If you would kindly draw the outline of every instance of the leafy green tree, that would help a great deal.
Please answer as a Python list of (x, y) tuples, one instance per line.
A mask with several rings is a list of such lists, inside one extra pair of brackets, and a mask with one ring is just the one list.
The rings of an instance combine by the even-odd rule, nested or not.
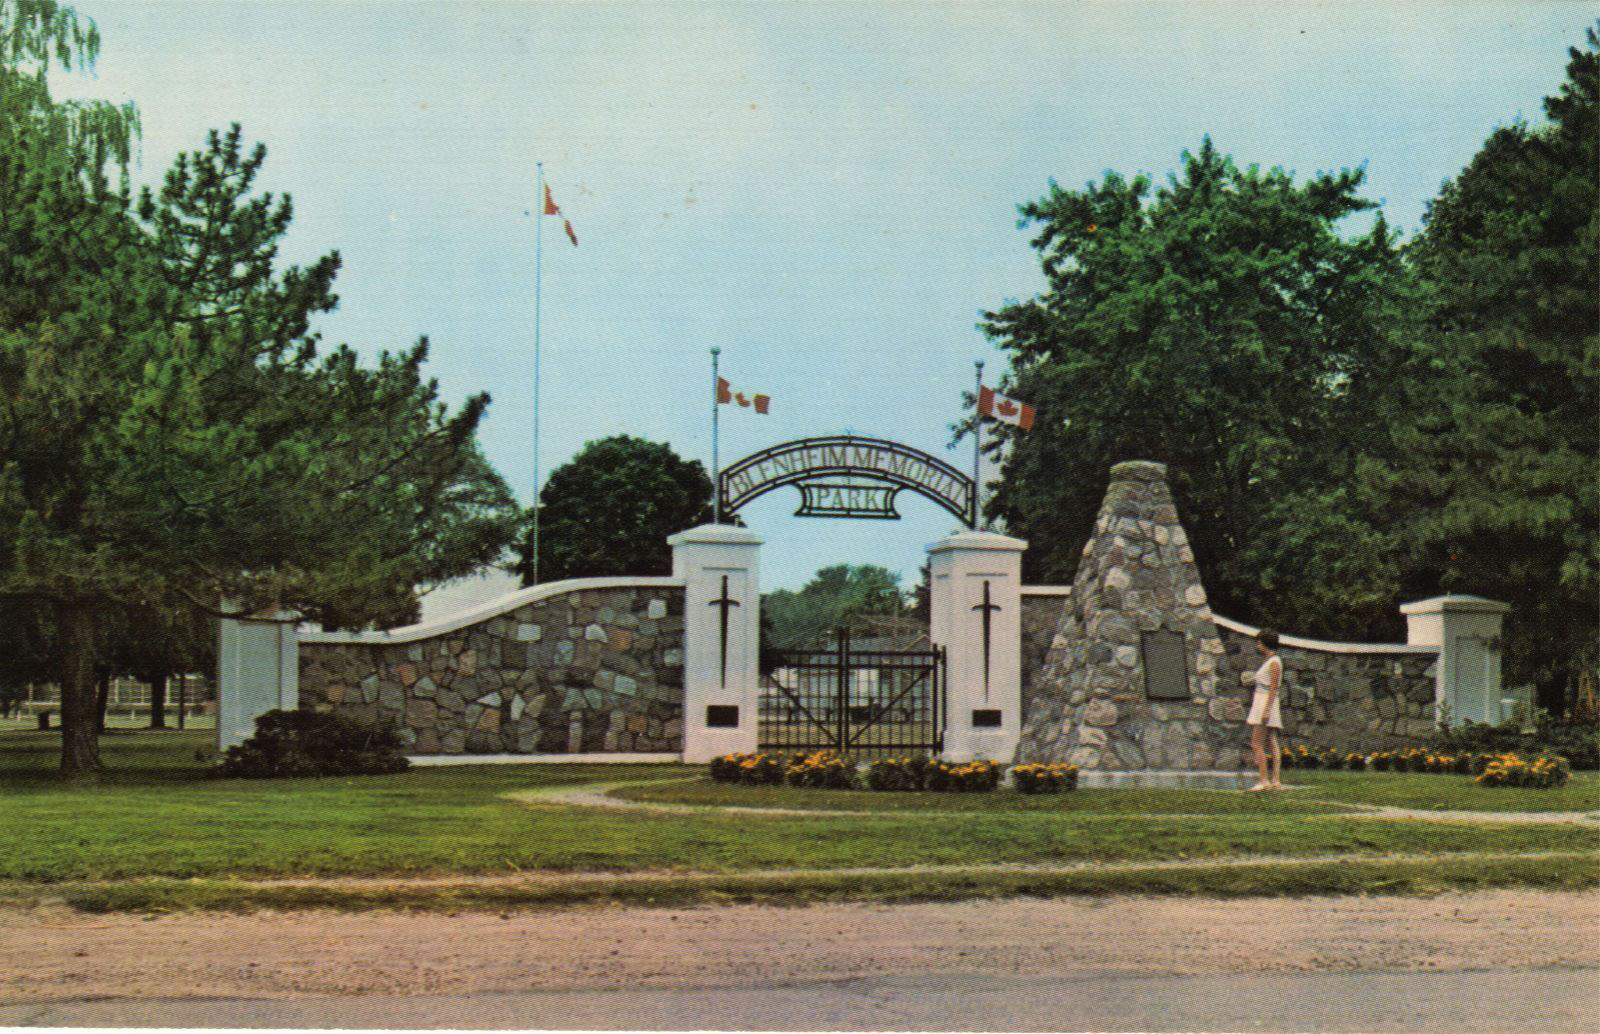
[(22, 0), (1, 6), (0, 136), (26, 144), (0, 158), (0, 282), (13, 286), (0, 302), (0, 600), (32, 609), (62, 688), (63, 770), (75, 773), (97, 770), (95, 676), (116, 659), (109, 637), (120, 616), (146, 609), (166, 616), (289, 610), (333, 626), (402, 620), (416, 612), (413, 587), (464, 573), (498, 557), (518, 524), (508, 490), (477, 452), (474, 435), (488, 398), (477, 395), (452, 415), (421, 372), (427, 342), (364, 368), (344, 346), (319, 359), (312, 318), (332, 308), (336, 254), (303, 269), (279, 269), (275, 249), (292, 216), (288, 199), (253, 193), (264, 150), (245, 152), (238, 127), (176, 163), (163, 186), (134, 204), (127, 186), (111, 189), (107, 173), (123, 156), (101, 123), (50, 103), (43, 72), (53, 57), (69, 52), (80, 66), (92, 58), (97, 36), (69, 11), (51, 4)]
[(762, 595), (763, 636), (768, 648), (783, 649), (805, 648), (822, 644), (836, 628), (859, 625), (860, 619), (875, 616), (900, 617), (909, 611), (898, 583), (898, 575), (877, 565), (835, 565), (818, 570), (811, 580), (797, 592), (781, 589)]
[[(587, 443), (571, 461), (552, 471), (540, 494), (538, 580), (544, 582), (569, 578), (618, 575), (670, 575), (672, 552), (665, 539), (672, 534), (712, 521), (712, 484), (700, 462), (681, 459), (669, 446), (624, 434)], [(526, 584), (534, 584), (532, 537), (526, 538), (516, 570)]]
[(1537, 682), (1544, 706), (1560, 711), (1579, 673), (1600, 663), (1600, 500), (1595, 464), (1600, 454), (1600, 93), (1600, 38), (1590, 29), (1587, 50), (1572, 49), (1560, 93), (1544, 101), (1548, 122), (1535, 128), (1517, 124), (1495, 130), (1472, 161), (1430, 204), (1423, 232), (1407, 251), (1428, 289), (1428, 366), (1410, 386), (1406, 409), (1393, 424), (1395, 461), (1367, 464), (1362, 484), (1373, 502), (1374, 522), (1390, 531), (1409, 592), (1474, 591), (1510, 602), (1505, 663), (1508, 680)]
[(1043, 295), (987, 314), (985, 330), (1012, 355), (1007, 392), (1035, 404), (1040, 417), (1028, 433), (996, 429), (1010, 451), (988, 510), (1029, 543), (1024, 576), (1037, 581), (1071, 581), (1104, 491), (1107, 471), (1116, 462), (1137, 458), (1164, 462), (1215, 604), (1224, 612), (1334, 630), (1362, 622), (1350, 615), (1388, 588), (1381, 584), (1313, 599), (1305, 590), (1307, 571), (1285, 572), (1281, 582), (1262, 579), (1257, 560), (1298, 537), (1312, 541), (1325, 512), (1283, 507), (1310, 486), (1344, 484), (1388, 405), (1385, 388), (1411, 360), (1403, 337), (1406, 278), (1395, 241), (1380, 214), (1363, 234), (1346, 235), (1343, 221), (1376, 206), (1357, 195), (1364, 174), (1349, 170), (1300, 182), (1282, 169), (1239, 168), (1206, 139), (1198, 153), (1184, 153), (1182, 171), (1153, 193), (1150, 179), (1113, 173), (1077, 192), (1052, 185), (1046, 198), (1020, 206), (1021, 225), (1033, 224), (1048, 286)]

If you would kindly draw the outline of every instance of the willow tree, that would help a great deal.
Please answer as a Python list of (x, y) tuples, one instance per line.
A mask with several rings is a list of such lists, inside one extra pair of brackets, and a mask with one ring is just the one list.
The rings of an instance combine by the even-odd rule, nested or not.
[(280, 266), (276, 248), (292, 217), (291, 199), (255, 189), (266, 151), (245, 146), (238, 126), (177, 161), (161, 188), (134, 201), (126, 185), (108, 185), (119, 159), (105, 108), (91, 119), (50, 104), (43, 71), (51, 64), (83, 68), (99, 42), (91, 26), (53, 4), (16, 2), (3, 7), (7, 47), (8, 83), (21, 101), (5, 108), (6, 133), (27, 144), (0, 165), (0, 281), (18, 286), (0, 302), (0, 596), (34, 609), (62, 688), (63, 770), (76, 773), (100, 768), (94, 718), (95, 667), (116, 655), (105, 636), (131, 608), (216, 615), (288, 610), (337, 627), (403, 620), (415, 613), (414, 587), (463, 574), (500, 555), (519, 524), (509, 491), (479, 453), (474, 435), (489, 398), (477, 395), (452, 412), (423, 373), (427, 341), (366, 366), (344, 345), (323, 354), (312, 320), (335, 307), (336, 252), (305, 268)]

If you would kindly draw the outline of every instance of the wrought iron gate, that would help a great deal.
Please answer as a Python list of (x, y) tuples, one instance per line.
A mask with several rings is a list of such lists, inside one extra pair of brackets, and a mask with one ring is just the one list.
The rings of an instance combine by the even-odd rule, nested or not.
[(944, 647), (905, 651), (854, 648), (848, 630), (841, 630), (832, 649), (779, 651), (772, 675), (764, 678), (760, 700), (758, 744), (762, 750), (827, 750), (852, 754), (942, 750), (946, 720), (946, 671)]

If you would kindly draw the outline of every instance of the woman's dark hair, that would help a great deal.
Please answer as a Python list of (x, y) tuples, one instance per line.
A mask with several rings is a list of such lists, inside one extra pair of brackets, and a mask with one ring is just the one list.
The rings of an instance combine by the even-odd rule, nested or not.
[(1279, 647), (1279, 635), (1275, 630), (1263, 628), (1259, 631), (1257, 636), (1258, 642), (1264, 645), (1270, 650), (1276, 651)]

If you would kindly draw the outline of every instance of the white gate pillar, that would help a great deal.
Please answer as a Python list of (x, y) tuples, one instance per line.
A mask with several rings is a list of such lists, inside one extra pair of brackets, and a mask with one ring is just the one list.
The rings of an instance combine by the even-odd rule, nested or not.
[(1021, 730), (1021, 557), (1027, 542), (995, 533), (970, 531), (953, 535), (930, 545), (930, 637), (934, 643), (947, 648), (948, 720), (942, 756), (955, 761), (982, 759), (1010, 762), (1014, 756)]
[(1399, 609), (1407, 618), (1407, 644), (1439, 646), (1440, 651), (1435, 674), (1435, 703), (1442, 706), (1452, 726), (1469, 720), (1496, 725), (1513, 717), (1505, 713), (1501, 693), (1501, 631), (1504, 617), (1511, 609), (1508, 604), (1473, 595), (1447, 595), (1404, 604)]
[(673, 535), (666, 540), (673, 548), (673, 576), (685, 579), (683, 761), (697, 764), (730, 752), (755, 752), (758, 738), (760, 600), (758, 554), (762, 539), (746, 529), (725, 525), (704, 525)]
[(222, 619), (220, 623), (218, 662), (217, 747), (220, 752), (242, 742), (254, 734), (256, 718), (268, 711), (278, 709), (291, 710), (298, 707), (298, 636), (295, 622), (286, 615), (283, 619)]

